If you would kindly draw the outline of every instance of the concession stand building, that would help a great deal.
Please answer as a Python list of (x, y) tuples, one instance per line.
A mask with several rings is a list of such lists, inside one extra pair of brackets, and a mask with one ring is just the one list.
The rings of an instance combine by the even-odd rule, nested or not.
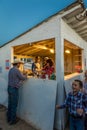
[[(68, 119), (66, 110), (56, 110), (55, 107), (56, 104), (62, 104), (64, 101), (66, 95), (71, 89), (71, 84), (72, 82), (75, 78), (82, 79), (84, 71), (87, 69), (87, 21), (85, 17), (80, 18), (80, 14), (85, 12), (85, 7), (84, 9), (83, 3), (75, 2), (61, 11), (46, 19), (40, 23), (19, 36), (17, 37), (5, 44), (0, 47), (0, 74), (1, 80), (0, 78), (0, 83), (3, 88), (1, 86), (0, 95), (0, 104), (7, 106), (7, 100), (8, 100), (6, 91), (7, 87), (8, 79), (8, 72), (14, 59), (19, 59), (23, 61), (25, 65), (20, 68), (28, 70), (28, 77), (27, 82), (26, 80), (21, 88), (20, 87), (19, 93), (18, 116), (33, 126), (38, 129), (45, 130), (53, 130), (53, 128), (55, 128), (59, 130), (63, 130), (65, 127)], [(54, 79), (43, 79), (39, 76), (35, 75), (32, 75), (31, 68), (33, 59), (37, 56), (40, 58), (40, 63), (42, 67), (43, 65), (43, 59), (45, 58), (49, 58), (53, 61), (55, 69), (55, 74), (56, 78)], [(5, 95), (4, 97), (2, 96)]]

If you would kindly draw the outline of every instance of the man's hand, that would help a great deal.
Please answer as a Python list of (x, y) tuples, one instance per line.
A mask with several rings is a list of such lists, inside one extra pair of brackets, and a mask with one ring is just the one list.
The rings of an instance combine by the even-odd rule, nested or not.
[(78, 107), (77, 112), (79, 115), (83, 115), (83, 111), (84, 112), (82, 108), (79, 108)]
[(60, 106), (58, 105), (56, 105), (56, 109), (60, 109)]

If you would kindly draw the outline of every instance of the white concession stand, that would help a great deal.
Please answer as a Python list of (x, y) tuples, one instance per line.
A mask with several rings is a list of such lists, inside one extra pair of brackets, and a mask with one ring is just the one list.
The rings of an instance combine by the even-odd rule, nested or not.
[(67, 120), (66, 110), (56, 110), (55, 107), (56, 104), (61, 104), (64, 102), (66, 94), (71, 90), (71, 84), (73, 80), (77, 78), (82, 80), (84, 72), (87, 68), (87, 41), (86, 41), (73, 29), (69, 26), (68, 21), (69, 17), (73, 17), (73, 13), (71, 12), (77, 13), (77, 9), (78, 9), (78, 13), (81, 8), (82, 8), (80, 4), (74, 3), (72, 7), (72, 5), (61, 13), (58, 13), (51, 17), (45, 20), (31, 29), (27, 31), (21, 35), (8, 42), (0, 47), (0, 100), (0, 104), (7, 106), (8, 96), (7, 94), (8, 76), (9, 69), (11, 68), (11, 62), (13, 62), (14, 58), (18, 58), (22, 60), (26, 61), (26, 59), (32, 58), (36, 56), (40, 57), (42, 62), (44, 57), (48, 57), (52, 59), (54, 63), (56, 78), (55, 80), (43, 79), (35, 77), (29, 77), (24, 83), (22, 87), (20, 87), (19, 94), (19, 100), (18, 109), (17, 113), (19, 117), (27, 122), (34, 127), (41, 130), (53, 130), (53, 128), (55, 128), (59, 130), (63, 130), (66, 124)]

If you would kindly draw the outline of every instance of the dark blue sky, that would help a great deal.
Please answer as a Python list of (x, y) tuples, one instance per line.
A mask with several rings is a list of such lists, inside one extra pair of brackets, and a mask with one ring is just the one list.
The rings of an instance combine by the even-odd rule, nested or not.
[[(66, 7), (72, 3), (76, 1), (77, 0), (0, 0), (0, 45), (5, 43), (11, 40), (17, 36), (21, 34), (29, 29), (42, 21), (46, 18), (52, 15)], [(86, 1), (87, 3), (87, 0), (85, 0)]]

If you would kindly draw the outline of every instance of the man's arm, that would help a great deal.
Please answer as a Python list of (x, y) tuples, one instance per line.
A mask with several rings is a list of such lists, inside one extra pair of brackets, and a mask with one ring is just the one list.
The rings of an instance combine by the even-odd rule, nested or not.
[(17, 76), (18, 76), (20, 80), (26, 80), (27, 79), (27, 75), (28, 74), (24, 75), (18, 70), (17, 71)]
[(68, 94), (65, 100), (64, 104), (60, 105), (56, 105), (56, 109), (62, 109), (68, 107), (70, 103), (69, 96), (69, 94)]

